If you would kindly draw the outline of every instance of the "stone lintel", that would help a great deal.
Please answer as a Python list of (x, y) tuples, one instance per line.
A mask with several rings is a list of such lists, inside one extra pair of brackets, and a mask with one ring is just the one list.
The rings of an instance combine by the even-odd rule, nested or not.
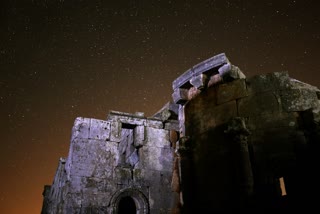
[(126, 113), (115, 111), (110, 111), (108, 116), (107, 119), (111, 121), (120, 121), (121, 123), (133, 125), (144, 125), (146, 120), (146, 117), (143, 116), (139, 116), (139, 114), (134, 114)]
[(183, 86), (188, 83), (191, 78), (192, 78), (193, 74), (192, 68), (190, 69), (183, 73), (183, 74), (173, 81), (172, 85), (173, 89), (174, 90)]
[(186, 86), (188, 84), (192, 77), (198, 76), (199, 75), (205, 72), (214, 68), (217, 68), (229, 62), (225, 54), (223, 53), (221, 53), (206, 60), (194, 66), (181, 75), (181, 76), (174, 80), (172, 84), (173, 90), (175, 90), (178, 88), (182, 88)]
[(110, 111), (109, 112), (107, 119), (111, 118), (109, 119), (111, 119), (117, 116), (129, 117), (133, 117), (137, 118), (144, 119), (145, 117), (143, 112), (130, 113), (122, 112), (112, 110)]
[(179, 121), (177, 120), (169, 120), (171, 121), (167, 121), (164, 125), (164, 129), (168, 130), (172, 130), (179, 131)]
[(225, 53), (221, 53), (221, 54), (216, 55), (194, 66), (193, 67), (193, 76), (196, 76), (201, 74), (213, 68), (219, 67), (223, 65), (224, 64), (228, 63), (229, 61), (226, 56)]
[(154, 118), (148, 118), (146, 121), (145, 126), (159, 129), (163, 129), (163, 122), (160, 120), (158, 120)]

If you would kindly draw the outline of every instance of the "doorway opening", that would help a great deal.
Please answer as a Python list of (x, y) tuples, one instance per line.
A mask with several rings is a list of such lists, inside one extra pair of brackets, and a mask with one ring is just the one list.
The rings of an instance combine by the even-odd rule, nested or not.
[(118, 214), (136, 214), (137, 210), (136, 211), (136, 206), (134, 200), (129, 196), (125, 196), (127, 197), (124, 197), (120, 200), (119, 205)]

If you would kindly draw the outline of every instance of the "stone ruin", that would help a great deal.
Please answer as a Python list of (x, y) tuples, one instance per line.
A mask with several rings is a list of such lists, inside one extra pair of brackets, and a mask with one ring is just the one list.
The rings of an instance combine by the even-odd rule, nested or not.
[(320, 92), (318, 88), (289, 77), (287, 72), (268, 73), (247, 78), (238, 67), (232, 65), (226, 56), (222, 53), (195, 65), (173, 81), (173, 100), (151, 117), (147, 117), (141, 112), (132, 114), (110, 111), (106, 120), (79, 117), (74, 122), (68, 158), (60, 158), (58, 167), (52, 185), (44, 188), (42, 214), (78, 214), (133, 213), (137, 214), (184, 213), (229, 213), (243, 211), (249, 213), (289, 212), (299, 210), (306, 212), (319, 210), (316, 195), (319, 191), (319, 158), (320, 133), (319, 129), (320, 115), (319, 100)]

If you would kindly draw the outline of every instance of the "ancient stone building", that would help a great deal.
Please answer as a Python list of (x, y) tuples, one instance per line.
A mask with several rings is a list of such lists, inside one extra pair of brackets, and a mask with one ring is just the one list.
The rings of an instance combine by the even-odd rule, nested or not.
[(239, 68), (231, 64), (224, 54), (220, 54), (190, 68), (173, 82), (173, 101), (166, 104), (161, 110), (151, 117), (146, 117), (141, 113), (130, 114), (111, 111), (105, 121), (87, 118), (77, 118), (73, 128), (69, 156), (65, 159), (61, 158), (52, 186), (45, 186), (43, 208), (42, 213), (204, 213), (229, 213), (243, 211), (251, 213), (287, 212), (300, 209), (307, 213), (308, 209), (319, 210), (314, 194), (319, 192), (319, 176), (317, 171), (319, 164), (319, 131), (320, 109), (319, 101), (320, 89), (289, 77), (288, 72), (277, 72), (246, 78)]
[[(66, 159), (60, 159), (58, 169), (51, 187), (46, 187), (44, 198), (43, 213), (159, 213), (166, 213), (170, 211), (172, 197), (171, 182), (174, 150), (170, 138), (171, 130), (178, 129), (176, 120), (170, 121), (171, 117), (176, 119), (178, 115), (168, 112), (166, 122), (156, 118), (146, 118), (142, 113), (130, 114), (111, 111), (106, 121), (89, 118), (77, 118), (74, 123), (69, 154)], [(135, 211), (127, 212), (127, 208)]]

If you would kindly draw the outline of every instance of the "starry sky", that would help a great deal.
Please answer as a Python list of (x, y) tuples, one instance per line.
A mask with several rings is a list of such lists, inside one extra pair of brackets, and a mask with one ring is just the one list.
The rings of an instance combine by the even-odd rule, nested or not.
[(320, 65), (319, 61), (320, 41), (320, 18), (317, 0), (272, 0), (268, 1), (238, 0), (129, 0), (106, 1), (89, 0), (1, 0), (0, 5), (0, 130), (1, 134), (0, 151), (0, 214), (40, 213), (42, 205), (42, 193), (44, 184), (51, 184), (60, 157), (67, 157), (73, 123), (77, 116), (105, 119), (110, 109), (132, 113), (139, 111), (151, 116), (171, 99), (172, 90), (171, 85), (172, 81), (192, 66), (223, 51), (232, 63), (240, 68), (248, 77), (269, 72), (288, 71), (290, 76), (318, 87), (320, 86)]

